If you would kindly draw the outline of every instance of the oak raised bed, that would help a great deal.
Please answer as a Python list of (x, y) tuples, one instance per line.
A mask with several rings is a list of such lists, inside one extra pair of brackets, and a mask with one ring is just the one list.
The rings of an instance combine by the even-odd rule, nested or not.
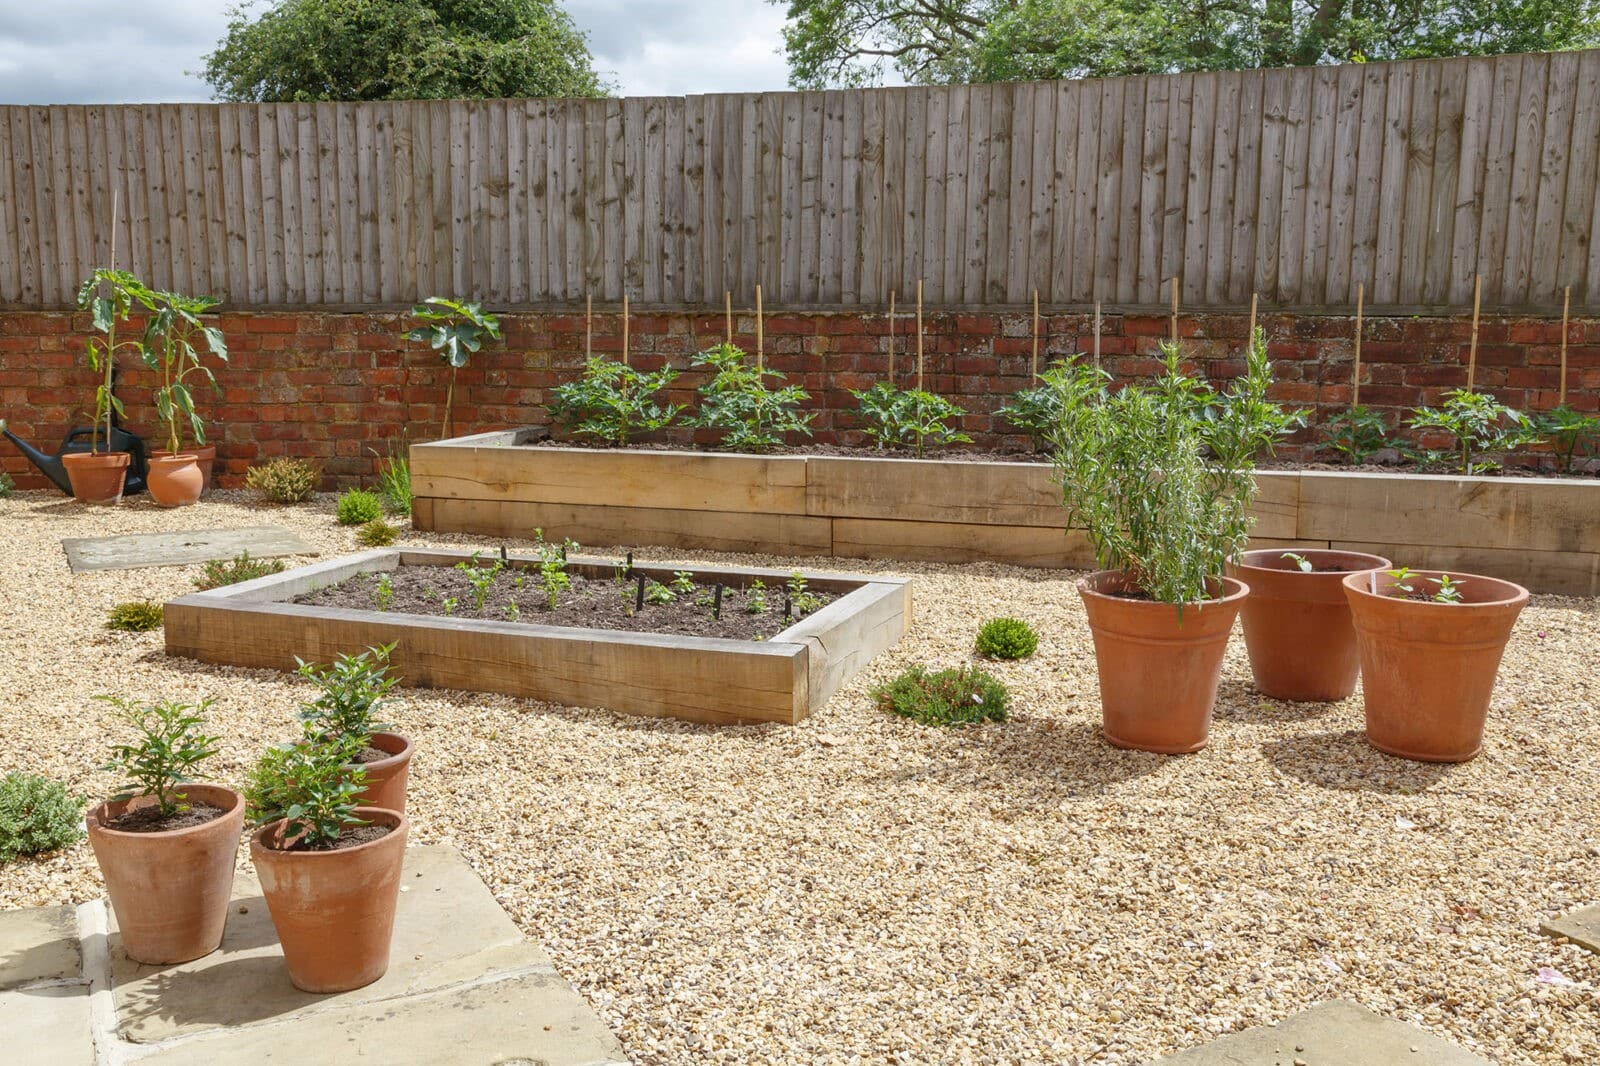
[[(419, 529), (514, 537), (530, 537), (534, 528), (594, 545), (639, 544), (741, 552), (954, 562), (989, 561), (1040, 567), (1091, 567), (1092, 555), (1082, 532), (1069, 530), (1048, 464), (806, 455), (754, 456), (695, 451), (571, 449), (531, 446), (529, 430), (509, 430), (411, 446), (415, 526)], [(1536, 592), (1600, 595), (1600, 479), (1483, 477), (1370, 472), (1263, 470), (1258, 475), (1256, 546), (1319, 547), (1375, 553), (1407, 566), (1481, 573), (1521, 583)]]
[[(313, 606), (289, 600), (360, 574), (413, 566), (450, 567), (471, 557), (470, 552), (377, 549), (179, 598), (164, 605), (166, 653), (213, 663), (292, 671), (296, 658), (321, 662), (380, 643), (397, 642), (392, 662), (406, 685), (502, 693), (562, 704), (720, 724), (800, 721), (878, 654), (898, 641), (911, 622), (911, 582), (901, 579), (807, 572), (809, 587), (839, 597), (765, 642)], [(740, 586), (757, 577), (779, 586), (791, 576), (783, 571), (728, 567), (695, 570), (699, 580)], [(568, 570), (588, 576), (609, 575), (613, 567), (607, 559), (572, 557)], [(639, 564), (634, 569), (663, 582), (671, 581), (674, 567)], [(509, 553), (512, 563), (533, 561), (527, 555)]]

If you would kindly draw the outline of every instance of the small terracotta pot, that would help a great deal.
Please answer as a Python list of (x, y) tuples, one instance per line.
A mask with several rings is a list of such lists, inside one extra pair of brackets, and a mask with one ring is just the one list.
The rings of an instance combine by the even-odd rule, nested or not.
[(331, 993), (359, 988), (378, 980), (387, 970), (408, 825), (404, 814), (363, 806), (355, 813), (370, 823), (395, 827), (381, 838), (349, 848), (330, 851), (294, 851), (268, 846), (279, 841), (286, 822), (281, 820), (262, 827), (251, 837), (250, 850), (293, 985), (310, 993)]
[(1284, 548), (1246, 551), (1228, 573), (1247, 582), (1251, 593), (1241, 609), (1241, 622), (1257, 690), (1273, 698), (1304, 702), (1323, 702), (1344, 699), (1353, 692), (1359, 671), (1355, 634), (1342, 582), (1347, 573), (1389, 568), (1389, 560), (1371, 554), (1323, 549), (1306, 549), (1295, 553), (1313, 564), (1313, 572), (1302, 572), (1293, 559), (1284, 558)]
[[(183, 448), (179, 454), (191, 454), (195, 456), (202, 478), (201, 498), (210, 495), (213, 469), (217, 448), (213, 445), (195, 445), (197, 446)], [(173, 453), (163, 449), (149, 451), (149, 457), (153, 459), (165, 457)]]
[(1184, 605), (1181, 616), (1176, 605), (1115, 595), (1137, 587), (1125, 571), (1100, 571), (1077, 581), (1093, 636), (1100, 683), (1104, 737), (1115, 746), (1168, 754), (1195, 752), (1206, 745), (1224, 654), (1234, 620), (1250, 589), (1243, 582), (1228, 577), (1218, 581), (1221, 599)]
[(243, 826), (244, 800), (238, 792), (221, 786), (195, 784), (182, 786), (186, 798), (222, 808), (226, 813), (200, 825), (164, 832), (137, 833), (108, 828), (105, 823), (132, 810), (154, 804), (153, 796), (97, 805), (86, 817), (87, 834), (104, 879), (127, 955), (136, 961), (153, 965), (175, 964), (199, 958), (217, 949), (222, 939), (229, 907), (237, 849)]
[(151, 458), (148, 463), (147, 488), (153, 500), (163, 507), (176, 507), (192, 505), (199, 500), (203, 486), (203, 478), (195, 456), (187, 452), (174, 455), (169, 454)]
[[(1368, 742), (1382, 752), (1421, 761), (1462, 763), (1480, 751), (1488, 709), (1504, 647), (1530, 593), (1517, 584), (1483, 576), (1450, 574), (1460, 585), (1463, 603), (1450, 604), (1404, 599), (1382, 594), (1396, 584), (1386, 573), (1346, 575), (1343, 586), (1351, 608), (1361, 664)], [(1441, 571), (1416, 571), (1410, 580), (1416, 587), (1433, 588), (1426, 579), (1441, 577)]]
[(363, 765), (367, 775), (367, 786), (358, 799), (364, 805), (405, 813), (409, 767), (415, 747), (407, 737), (392, 733), (380, 732), (371, 735), (370, 742), (371, 746), (390, 753), (391, 757)]
[(131, 457), (128, 452), (102, 452), (97, 454), (91, 453), (67, 453), (62, 456), (74, 497), (81, 502), (91, 504), (114, 504), (120, 502)]

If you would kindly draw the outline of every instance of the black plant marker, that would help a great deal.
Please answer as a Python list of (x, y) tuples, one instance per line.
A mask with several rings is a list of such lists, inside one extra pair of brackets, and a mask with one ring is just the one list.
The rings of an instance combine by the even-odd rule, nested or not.
[(642, 572), (637, 575), (636, 604), (636, 611), (642, 611), (644, 605), (644, 601), (646, 582), (646, 577)]
[(626, 553), (626, 562), (623, 574), (624, 578), (631, 576), (633, 572), (633, 562), (634, 558), (632, 550)]
[(502, 544), (499, 549), (500, 558), (502, 566), (508, 565), (509, 561), (506, 547)]
[(721, 583), (717, 583), (714, 590), (713, 618), (720, 621), (720, 612), (722, 603), (724, 587)]
[(784, 603), (784, 616), (785, 620), (789, 620), (791, 618), (792, 608), (792, 603), (789, 596), (785, 594)]

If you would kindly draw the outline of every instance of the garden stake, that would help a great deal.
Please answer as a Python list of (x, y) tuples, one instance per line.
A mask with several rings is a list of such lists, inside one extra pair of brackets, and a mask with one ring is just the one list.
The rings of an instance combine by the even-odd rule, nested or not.
[(1352, 407), (1359, 406), (1362, 333), (1364, 302), (1364, 283), (1358, 283), (1358, 301), (1355, 328), (1354, 349), (1354, 363)]
[(626, 365), (629, 361), (629, 303), (628, 296), (624, 292), (622, 304), (622, 362)]
[(1038, 291), (1035, 287), (1033, 291), (1032, 353), (1031, 364), (1031, 376), (1035, 382), (1038, 378), (1038, 354), (1039, 332), (1039, 308)]
[(1560, 376), (1558, 405), (1565, 405), (1565, 400), (1567, 385), (1568, 320), (1570, 305), (1570, 285), (1564, 288), (1564, 299), (1560, 351)]
[(924, 366), (923, 345), (923, 281), (919, 278), (916, 291), (917, 307), (916, 315), (917, 325), (917, 391), (923, 391)]
[(1100, 343), (1102, 323), (1101, 312), (1101, 303), (1096, 300), (1093, 330), (1093, 359), (1095, 368), (1100, 369), (1101, 347)]
[(635, 606), (636, 612), (642, 611), (644, 605), (644, 601), (646, 582), (646, 575), (642, 572), (637, 575), (637, 581), (635, 601)]
[(592, 356), (592, 294), (586, 292), (585, 333), (585, 354), (586, 360)]
[(1251, 301), (1251, 306), (1247, 334), (1247, 348), (1254, 344), (1254, 335), (1256, 330), (1257, 316), (1258, 294), (1253, 291)]
[(1473, 315), (1472, 319), (1468, 369), (1467, 390), (1470, 394), (1474, 389), (1476, 352), (1478, 340), (1479, 320), (1482, 274), (1477, 274), (1475, 278)]
[(889, 340), (888, 363), (888, 378), (890, 385), (894, 383), (895, 357), (894, 335), (895, 319), (895, 291), (891, 290), (889, 296)]
[(1171, 280), (1171, 341), (1175, 346), (1179, 340), (1178, 312), (1179, 308), (1179, 276), (1175, 275)]
[(733, 321), (731, 309), (731, 291), (725, 291), (725, 311), (726, 333), (726, 343), (731, 347), (733, 343)]
[(499, 549), (500, 560), (503, 567), (509, 564), (508, 556), (506, 547), (503, 544)]
[(713, 618), (719, 620), (724, 588), (723, 584), (719, 583), (714, 588)]
[(626, 559), (624, 573), (624, 578), (631, 576), (633, 571), (633, 552), (629, 551), (626, 555)]
[(790, 597), (786, 594), (784, 600), (784, 605), (783, 616), (786, 621), (791, 618), (792, 604)]
[(762, 292), (761, 286), (757, 284), (755, 288), (756, 314), (757, 356), (758, 373), (764, 370), (764, 330)]

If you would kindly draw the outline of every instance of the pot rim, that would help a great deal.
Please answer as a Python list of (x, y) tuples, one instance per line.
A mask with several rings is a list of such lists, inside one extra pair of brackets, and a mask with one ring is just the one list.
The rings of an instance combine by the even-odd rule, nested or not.
[(371, 739), (381, 736), (397, 738), (404, 744), (401, 750), (391, 754), (386, 758), (367, 763), (357, 764), (370, 771), (376, 768), (389, 769), (412, 756), (415, 746), (413, 741), (406, 735), (391, 731), (381, 730), (370, 734)]
[(391, 831), (376, 839), (347, 848), (321, 851), (304, 851), (270, 847), (264, 842), (267, 836), (279, 830), (288, 820), (279, 819), (259, 827), (250, 835), (250, 845), (253, 862), (257, 859), (257, 850), (270, 853), (275, 859), (280, 857), (287, 861), (309, 861), (334, 860), (383, 845), (395, 834), (405, 832), (410, 822), (405, 814), (386, 808), (362, 806), (355, 808), (355, 812), (370, 821), (372, 815), (380, 815), (394, 820), (391, 825)]
[(198, 463), (200, 457), (193, 452), (185, 451), (150, 456), (147, 461), (150, 465), (161, 464), (173, 464), (184, 465), (190, 463)]
[(1180, 607), (1193, 607), (1199, 609), (1244, 599), (1251, 592), (1248, 584), (1237, 578), (1226, 576), (1216, 577), (1212, 579), (1220, 583), (1225, 593), (1222, 597), (1199, 601), (1190, 601), (1180, 604), (1113, 596), (1099, 591), (1093, 585), (1097, 580), (1114, 575), (1125, 578), (1130, 571), (1124, 570), (1096, 570), (1077, 579), (1075, 583), (1080, 595), (1096, 597), (1101, 600), (1130, 605), (1136, 609), (1143, 607), (1169, 609)]
[(131, 453), (125, 450), (105, 451), (96, 453), (84, 452), (66, 452), (61, 457), (64, 464), (71, 465), (81, 463), (98, 463), (104, 465), (126, 466), (131, 463)]
[(1282, 561), (1287, 550), (1268, 548), (1246, 550), (1230, 566), (1238, 572), (1254, 571), (1286, 574), (1294, 577), (1330, 579), (1377, 570), (1390, 568), (1393, 564), (1389, 559), (1371, 553), (1323, 548), (1311, 548), (1291, 553), (1312, 561), (1322, 558), (1334, 557), (1347, 558), (1356, 557), (1373, 561), (1373, 565), (1354, 570), (1305, 572), (1294, 566), (1261, 566), (1249, 561), (1252, 556), (1272, 555), (1275, 561)]
[[(105, 824), (102, 816), (106, 808), (116, 800), (105, 799), (88, 811), (85, 817), (86, 827), (94, 831), (118, 837), (168, 839), (201, 833), (224, 821), (237, 812), (242, 812), (244, 797), (240, 792), (227, 786), (194, 781), (189, 787), (211, 789), (226, 793), (232, 797), (233, 803), (224, 810), (222, 815), (202, 823), (177, 829), (148, 832), (133, 832), (114, 828)], [(129, 803), (152, 794), (145, 793), (129, 798)]]
[(1475, 609), (1491, 609), (1522, 605), (1528, 601), (1530, 594), (1526, 588), (1510, 581), (1485, 575), (1437, 570), (1413, 570), (1413, 575), (1424, 578), (1448, 575), (1454, 579), (1491, 583), (1510, 590), (1510, 594), (1498, 599), (1456, 603), (1441, 603), (1429, 600), (1416, 600), (1370, 592), (1366, 579), (1375, 571), (1365, 571), (1345, 575), (1342, 583), (1347, 591), (1366, 600), (1377, 600), (1422, 609), (1449, 609), (1455, 611)]

